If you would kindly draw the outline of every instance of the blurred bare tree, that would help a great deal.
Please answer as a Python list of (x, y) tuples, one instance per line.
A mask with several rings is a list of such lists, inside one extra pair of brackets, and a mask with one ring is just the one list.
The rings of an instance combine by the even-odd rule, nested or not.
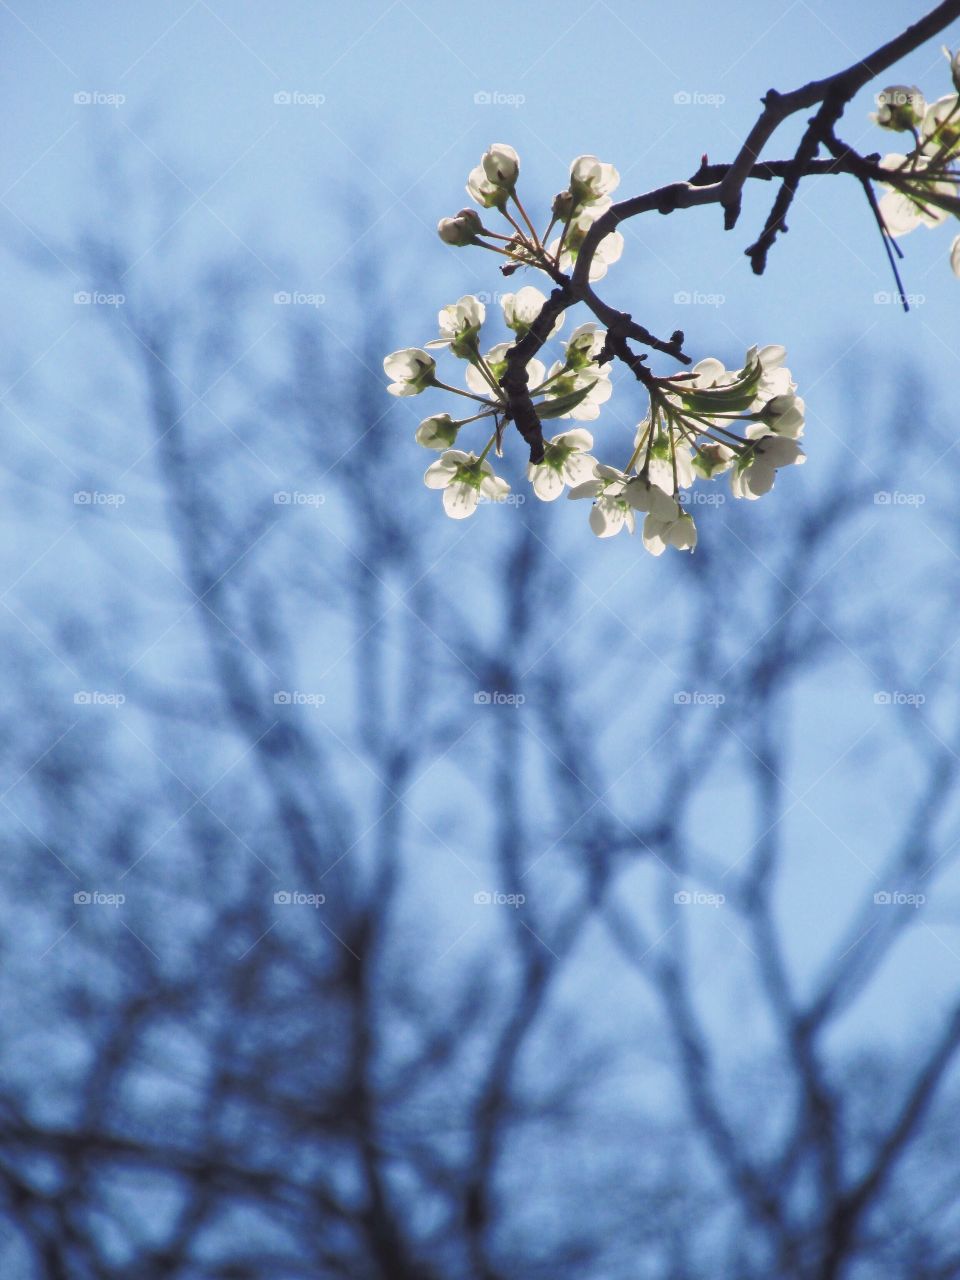
[[(263, 282), (234, 261), (196, 266), (169, 244), (145, 266), (116, 229), (60, 247), (59, 256), (124, 304), (96, 308), (70, 369), (46, 367), (47, 385), (9, 462), (25, 531), (8, 561), (5, 735), (4, 1077), (0, 1094), (0, 1273), (11, 1278), (532, 1280), (537, 1277), (943, 1278), (957, 1276), (959, 948), (955, 932), (958, 766), (955, 519), (939, 458), (950, 443), (918, 416), (909, 376), (896, 370), (845, 410), (875, 417), (868, 455), (854, 460), (843, 441), (842, 415), (811, 417), (821, 463), (782, 480), (766, 512), (717, 505), (703, 551), (654, 563), (624, 538), (598, 547), (567, 504), (486, 511), (454, 528), (418, 479), (430, 457), (411, 444), (417, 410), (384, 397), (379, 359), (393, 342), (390, 288), (374, 256), (343, 268), (344, 296), (377, 301), (354, 323), (320, 305), (275, 309)], [(932, 533), (926, 560), (902, 549), (921, 519)]]

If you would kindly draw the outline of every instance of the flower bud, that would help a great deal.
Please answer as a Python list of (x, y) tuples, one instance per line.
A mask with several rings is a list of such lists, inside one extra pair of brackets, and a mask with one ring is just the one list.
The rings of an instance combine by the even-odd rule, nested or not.
[(878, 109), (873, 118), (880, 127), (900, 132), (908, 131), (916, 127), (923, 117), (926, 106), (922, 92), (915, 86), (894, 85), (886, 88), (877, 95), (877, 103)]
[(519, 158), (516, 151), (510, 145), (495, 143), (482, 156), (481, 164), (486, 177), (490, 183), (512, 191), (519, 175)]
[(955, 89), (960, 93), (960, 49), (955, 53), (952, 54), (948, 47), (944, 46), (943, 51), (950, 64), (951, 75)]
[(441, 451), (455, 444), (460, 424), (451, 419), (449, 414), (444, 413), (427, 418), (421, 422), (416, 433), (416, 441), (423, 447), (434, 450)]
[(578, 206), (576, 199), (570, 190), (563, 190), (555, 196), (552, 207), (552, 216), (556, 221), (565, 222), (572, 216)]
[(463, 209), (454, 217), (441, 218), (437, 229), (439, 237), (448, 244), (460, 247), (475, 243), (478, 235), (483, 231), (482, 221), (479, 216), (473, 209)]

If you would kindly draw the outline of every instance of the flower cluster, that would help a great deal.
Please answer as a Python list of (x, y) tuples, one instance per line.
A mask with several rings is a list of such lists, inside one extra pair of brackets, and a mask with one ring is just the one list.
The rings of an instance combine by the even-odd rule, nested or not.
[[(590, 527), (599, 538), (634, 529), (640, 512), (644, 547), (655, 556), (669, 547), (693, 552), (698, 534), (689, 509), (692, 485), (727, 474), (734, 498), (756, 499), (771, 490), (778, 469), (806, 461), (798, 442), (804, 426), (804, 407), (778, 345), (749, 349), (742, 368), (729, 372), (718, 359), (704, 359), (689, 372), (663, 377), (644, 372), (650, 407), (636, 431), (630, 456), (620, 469), (593, 457), (594, 434), (574, 425), (544, 440), (542, 458), (527, 465), (527, 478), (538, 500), (591, 498)], [(445, 514), (458, 520), (473, 515), (481, 501), (508, 501), (511, 486), (495, 473), (489, 455), (499, 456), (511, 409), (502, 385), (511, 348), (526, 338), (549, 301), (534, 285), (502, 296), (502, 318), (512, 340), (487, 343), (487, 307), (469, 294), (439, 311), (439, 336), (421, 347), (397, 351), (384, 359), (390, 393), (404, 398), (434, 388), (469, 401), (467, 415), (456, 419), (446, 411), (423, 419), (416, 432), (417, 444), (441, 454), (423, 476), (428, 488), (442, 490)], [(438, 224), (440, 239), (453, 246), (478, 245), (504, 256), (506, 276), (523, 267), (538, 268), (558, 284), (566, 281), (592, 223), (609, 207), (620, 177), (614, 167), (588, 155), (573, 160), (568, 187), (554, 198), (545, 232), (538, 234), (516, 191), (521, 166), (516, 151), (504, 144), (494, 144), (471, 173), (466, 188), (478, 205), (501, 214), (512, 228), (509, 234), (489, 230), (476, 210), (466, 209)], [(549, 367), (534, 356), (525, 361), (528, 393), (538, 419), (594, 422), (611, 394), (606, 332), (592, 321), (576, 326)], [(614, 231), (599, 241), (590, 263), (589, 279), (599, 279), (622, 252), (623, 238)], [(431, 349), (442, 349), (465, 364), (462, 387), (440, 379)], [(483, 423), (480, 447), (467, 451), (459, 445), (462, 430)], [(564, 311), (558, 312), (548, 335), (538, 328), (538, 338), (553, 339), (564, 325)]]
[[(877, 97), (877, 111), (870, 117), (882, 128), (912, 136), (914, 146), (908, 153), (888, 153), (879, 163), (891, 175), (891, 181), (881, 184), (888, 190), (878, 205), (887, 231), (893, 238), (905, 235), (921, 225), (934, 228), (947, 221), (951, 214), (960, 217), (958, 194), (960, 150), (960, 54), (943, 49), (949, 61), (955, 92), (928, 103), (918, 86), (897, 85), (886, 88)], [(960, 277), (960, 235), (951, 244), (950, 263), (953, 270)]]
[(693, 551), (698, 533), (689, 511), (691, 487), (699, 480), (713, 480), (727, 472), (734, 498), (756, 499), (771, 490), (778, 469), (806, 461), (798, 442), (804, 428), (804, 404), (784, 363), (785, 351), (780, 346), (749, 349), (742, 369), (730, 372), (717, 359), (703, 359), (690, 373), (652, 381), (650, 411), (638, 426), (633, 453), (623, 470), (597, 464), (592, 479), (572, 489), (568, 497), (595, 499), (589, 523), (598, 537), (610, 537), (624, 528), (634, 532), (637, 512), (644, 514), (643, 539), (647, 551), (659, 556), (668, 546)]
[[(485, 210), (496, 210), (511, 229), (507, 234), (487, 228), (478, 212), (468, 207), (453, 217), (441, 219), (437, 229), (441, 239), (454, 246), (478, 245), (510, 259), (508, 271), (523, 266), (539, 267), (551, 273), (571, 270), (590, 227), (611, 204), (611, 195), (621, 180), (615, 167), (587, 154), (576, 158), (571, 165), (569, 186), (555, 197), (546, 229), (539, 235), (516, 191), (521, 165), (516, 151), (507, 144), (496, 143), (485, 152), (479, 165), (471, 171), (466, 187), (468, 194)], [(590, 280), (603, 278), (610, 264), (618, 260), (623, 250), (623, 236), (613, 231), (601, 241), (591, 263)], [(551, 240), (553, 229), (560, 228), (559, 234)]]

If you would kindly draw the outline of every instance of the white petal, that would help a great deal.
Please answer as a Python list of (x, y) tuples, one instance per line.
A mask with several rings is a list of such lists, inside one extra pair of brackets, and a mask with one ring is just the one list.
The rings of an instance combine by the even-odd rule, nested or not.
[(492, 501), (501, 501), (510, 491), (510, 485), (505, 479), (492, 474), (485, 475), (481, 483), (481, 492), (483, 496)]
[(574, 486), (589, 482), (594, 473), (593, 470), (597, 460), (590, 455), (583, 453), (577, 453), (569, 457), (564, 463), (562, 469), (563, 480), (569, 485)]
[(575, 428), (554, 436), (549, 443), (582, 451), (588, 450), (593, 447), (594, 439), (590, 432), (581, 428)]
[(616, 535), (623, 526), (626, 513), (619, 505), (609, 502), (605, 502), (601, 499), (591, 509), (589, 521), (592, 530), (597, 537), (604, 538)]
[(462, 519), (471, 516), (476, 510), (479, 499), (479, 493), (475, 487), (458, 481), (446, 488), (443, 494), (443, 504), (446, 514), (452, 519)]
[(716, 358), (706, 358), (693, 366), (692, 372), (697, 375), (694, 385), (703, 388), (713, 386), (726, 372), (725, 366)]
[(916, 204), (905, 195), (897, 191), (890, 191), (882, 197), (879, 203), (879, 211), (890, 234), (895, 237), (907, 234), (919, 226), (922, 220), (922, 215)]
[(558, 498), (563, 491), (564, 485), (563, 479), (559, 471), (550, 466), (541, 465), (534, 468), (533, 489), (536, 496), (543, 501), (552, 501)]
[(953, 272), (960, 278), (960, 235), (953, 242), (950, 254), (950, 262)]
[(430, 465), (424, 475), (424, 482), (427, 487), (433, 489), (445, 489), (450, 483), (457, 470), (457, 464), (442, 458)]
[(476, 394), (488, 396), (491, 394), (491, 388), (488, 382), (473, 364), (467, 366), (465, 373), (465, 380), (469, 389)]
[(594, 498), (599, 494), (603, 486), (603, 482), (597, 479), (593, 479), (576, 485), (570, 489), (567, 495), (568, 499)]
[(669, 523), (661, 520), (649, 513), (645, 519), (642, 532), (643, 543), (646, 550), (654, 556), (662, 555), (667, 545), (664, 535), (669, 527)]

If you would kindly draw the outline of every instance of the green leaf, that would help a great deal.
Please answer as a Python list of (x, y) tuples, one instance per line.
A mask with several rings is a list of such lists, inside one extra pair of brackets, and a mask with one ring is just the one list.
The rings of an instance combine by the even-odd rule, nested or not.
[(546, 400), (534, 406), (538, 416), (542, 420), (559, 417), (573, 409), (581, 403), (589, 393), (593, 384), (591, 384), (560, 396)]

